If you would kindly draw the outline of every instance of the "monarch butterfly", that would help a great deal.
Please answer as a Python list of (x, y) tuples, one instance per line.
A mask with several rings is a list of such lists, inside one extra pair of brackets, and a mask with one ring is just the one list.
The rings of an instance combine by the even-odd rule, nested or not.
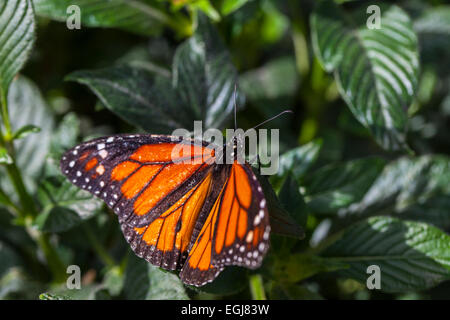
[[(239, 164), (235, 157), (233, 164), (216, 164), (216, 150), (206, 143), (173, 136), (143, 134), (139, 135), (116, 135), (97, 139), (83, 143), (66, 152), (62, 157), (60, 165), (61, 171), (76, 185), (102, 199), (118, 216), (122, 231), (135, 254), (153, 264), (168, 270), (181, 269), (180, 277), (183, 282), (190, 285), (201, 286), (214, 280), (226, 265), (236, 265), (254, 269), (260, 266), (269, 246), (270, 225), (266, 202), (261, 186), (248, 163)], [(182, 155), (174, 158), (174, 150), (182, 145), (191, 149), (190, 161), (183, 161)]]
[[(216, 158), (223, 158), (222, 148), (228, 150), (229, 144), (219, 148), (207, 142), (173, 136), (141, 134), (137, 135), (116, 135), (95, 139), (76, 146), (63, 155), (60, 164), (60, 170), (76, 185), (102, 199), (118, 216), (122, 231), (135, 254), (153, 264), (168, 270), (181, 269), (180, 278), (184, 283), (195, 286), (202, 286), (216, 278), (226, 265), (235, 265), (255, 269), (259, 267), (269, 247), (270, 225), (266, 200), (261, 186), (250, 165), (239, 157), (237, 145), (244, 143), (242, 137), (234, 136), (230, 141), (233, 159), (232, 164), (223, 164)], [(266, 123), (291, 110), (286, 110), (258, 124), (254, 129)], [(236, 85), (234, 99), (234, 122), (237, 129), (236, 110)], [(187, 149), (189, 156), (179, 154)]]

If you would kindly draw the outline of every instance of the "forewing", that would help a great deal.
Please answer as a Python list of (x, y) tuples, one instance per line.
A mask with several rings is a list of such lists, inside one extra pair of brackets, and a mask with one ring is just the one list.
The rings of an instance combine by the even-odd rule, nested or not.
[(125, 237), (137, 254), (144, 257), (152, 263), (171, 269), (179, 267), (189, 245), (198, 215), (209, 192), (212, 163), (214, 159), (214, 150), (206, 147), (206, 145), (187, 141), (180, 138), (156, 135), (117, 135), (93, 140), (79, 145), (64, 154), (61, 161), (61, 170), (74, 184), (101, 198), (118, 215)]

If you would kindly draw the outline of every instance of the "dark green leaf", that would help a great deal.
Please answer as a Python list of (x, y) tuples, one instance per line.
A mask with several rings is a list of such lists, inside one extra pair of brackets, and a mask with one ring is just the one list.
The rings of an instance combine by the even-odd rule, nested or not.
[(188, 128), (193, 125), (193, 118), (187, 114), (186, 109), (181, 106), (177, 100), (177, 93), (172, 87), (169, 79), (158, 76), (153, 76), (145, 70), (127, 65), (92, 71), (78, 71), (71, 74), (66, 79), (76, 81), (86, 85), (95, 93), (106, 107), (128, 122), (152, 133), (169, 133), (176, 128)]
[(304, 286), (297, 284), (275, 284), (270, 293), (270, 298), (277, 300), (288, 300), (286, 299), (295, 300), (322, 300), (324, 299), (318, 292), (314, 291), (306, 286)]
[(35, 23), (34, 19), (33, 8), (31, 0), (10, 0), (0, 2), (0, 98), (6, 99), (8, 88), (14, 76), (18, 73), (25, 63), (28, 57), (34, 42)]
[(2, 278), (4, 274), (5, 274), (12, 268), (17, 265), (22, 264), (22, 262), (20, 258), (16, 252), (9, 246), (2, 242), (0, 242), (0, 278)]
[(309, 209), (307, 207), (304, 200), (302, 195), (300, 193), (299, 187), (296, 181), (289, 175), (288, 175), (283, 185), (280, 190), (279, 195), (279, 199), (284, 208), (290, 213), (290, 215), (300, 226), (305, 227)]
[(61, 176), (46, 178), (41, 184), (38, 190), (38, 197), (43, 208), (41, 215), (37, 219), (37, 226), (43, 228), (44, 231), (58, 232), (65, 231), (79, 224), (83, 220), (87, 219), (93, 216), (102, 205), (102, 203), (99, 199), (95, 198), (89, 193), (74, 186), (68, 180)]
[(352, 19), (348, 19), (332, 1), (323, 1), (313, 15), (311, 19), (312, 36), (315, 52), (325, 69), (334, 72), (340, 93), (354, 115), (372, 134), (382, 147), (389, 150), (403, 149), (407, 148), (405, 141), (408, 108), (416, 91), (419, 65), (418, 54), (417, 38), (408, 15), (401, 9), (395, 6), (381, 8), (381, 29), (369, 29), (366, 24), (365, 14), (361, 12), (353, 17), (353, 21), (361, 21), (361, 24), (351, 24)]
[(302, 180), (302, 185), (305, 189), (305, 200), (313, 212), (320, 213), (330, 213), (335, 212), (341, 208), (346, 208), (351, 204), (357, 202), (363, 198), (366, 192), (381, 172), (386, 162), (385, 160), (375, 157), (370, 157), (341, 163), (328, 165), (319, 169), (308, 175)]
[(63, 232), (69, 230), (74, 227), (78, 225), (83, 221), (77, 213), (70, 209), (64, 207), (58, 206), (54, 206), (49, 210), (44, 212), (37, 216), (34, 223), (37, 228), (42, 231), (47, 232)]
[(142, 259), (138, 258), (134, 254), (130, 254), (124, 281), (124, 292), (127, 299), (143, 299), (158, 300), (162, 299), (177, 300), (181, 300), (188, 299), (184, 286), (178, 276), (172, 273), (168, 272), (156, 267)]
[(333, 261), (312, 255), (299, 253), (289, 254), (272, 260), (271, 267), (271, 275), (278, 283), (293, 284), (310, 277), (321, 272), (329, 272), (347, 268), (348, 266), (345, 262)]
[(125, 272), (124, 282), (123, 289), (126, 299), (131, 300), (144, 300), (146, 297), (150, 287), (150, 283), (147, 266), (148, 262), (144, 260), (139, 258), (133, 253), (129, 252), (127, 266)]
[(339, 271), (342, 276), (349, 277), (365, 283), (370, 274), (367, 273), (367, 267), (373, 265), (379, 266), (381, 273), (381, 290), (388, 292), (406, 292), (416, 290), (421, 290), (432, 287), (445, 280), (450, 279), (450, 237), (438, 229), (423, 223), (402, 221), (391, 217), (374, 217), (347, 228), (338, 240), (325, 249), (322, 255), (336, 262), (349, 264), (350, 268)]
[(361, 200), (341, 212), (343, 216), (347, 215), (355, 217), (362, 217), (371, 215), (394, 214), (404, 218), (422, 221), (446, 228), (450, 226), (450, 159), (445, 156), (433, 155), (435, 156), (407, 157), (401, 158), (388, 164)]
[(270, 217), (271, 232), (281, 235), (291, 237), (298, 239), (303, 239), (305, 235), (302, 228), (296, 221), (286, 210), (282, 205), (279, 200), (266, 176), (261, 176), (257, 174), (254, 169), (254, 173), (258, 176), (258, 180), (260, 183), (267, 201), (267, 205)]
[(317, 139), (302, 146), (295, 148), (284, 153), (280, 156), (279, 169), (277, 175), (281, 177), (281, 176), (285, 176), (288, 172), (291, 172), (295, 180), (299, 181), (308, 170), (315, 162), (318, 156), (321, 149), (322, 144), (322, 140)]
[[(229, 54), (215, 28), (203, 14), (199, 14), (198, 21), (198, 26), (194, 36), (189, 39), (178, 48), (174, 56), (173, 69), (173, 83), (177, 90), (181, 99), (194, 115), (194, 119), (203, 120), (205, 128), (220, 128), (232, 113), (234, 106), (234, 88), (237, 83), (237, 72), (231, 61)], [(241, 105), (241, 101), (238, 101), (238, 105)]]
[(197, 31), (194, 36), (181, 45), (176, 51), (173, 66), (172, 79), (157, 74), (153, 74), (140, 67), (125, 65), (94, 71), (80, 71), (70, 74), (67, 79), (85, 84), (94, 91), (106, 107), (128, 122), (152, 133), (170, 133), (175, 129), (180, 128), (193, 129), (194, 120), (203, 120), (206, 128), (219, 128), (233, 111), (234, 99), (233, 93), (235, 84), (237, 80), (237, 73), (230, 61), (229, 56), (222, 43), (219, 36), (205, 16), (200, 14)]
[(244, 268), (229, 266), (224, 269), (214, 281), (205, 285), (201, 287), (189, 287), (196, 291), (223, 296), (225, 296), (238, 293), (244, 290), (248, 285), (248, 272)]

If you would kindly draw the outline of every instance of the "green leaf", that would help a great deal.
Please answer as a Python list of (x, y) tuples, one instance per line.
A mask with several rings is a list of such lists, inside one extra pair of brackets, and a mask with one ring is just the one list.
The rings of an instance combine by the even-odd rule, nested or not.
[(59, 206), (54, 206), (49, 210), (42, 213), (37, 216), (34, 222), (35, 226), (40, 230), (46, 232), (52, 232), (57, 233), (66, 231), (78, 225), (83, 221), (77, 213), (67, 208)]
[(22, 264), (22, 262), (20, 258), (16, 252), (9, 246), (2, 242), (0, 242), (0, 278), (2, 278), (4, 274), (6, 274), (12, 268), (20, 264)]
[[(315, 52), (324, 68), (329, 72), (334, 71), (335, 78), (341, 95), (358, 121), (367, 128), (382, 147), (388, 150), (407, 149), (405, 139), (408, 116), (407, 112), (416, 91), (419, 67), (417, 38), (408, 15), (401, 9), (395, 6), (381, 8), (381, 29), (369, 29), (366, 25), (366, 19), (367, 15), (362, 12), (352, 18), (346, 17), (332, 1), (323, 1), (314, 13), (311, 19), (312, 38)], [(353, 24), (349, 21), (362, 21)]]
[(54, 294), (48, 293), (43, 293), (39, 295), (39, 300), (72, 300), (71, 298), (67, 296)]
[[(53, 115), (41, 94), (38, 87), (30, 80), (22, 76), (20, 76), (11, 83), (8, 95), (8, 105), (11, 125), (13, 132), (17, 131), (27, 125), (31, 125), (41, 128), (40, 132), (30, 135), (23, 139), (17, 140), (14, 142), (16, 153), (16, 162), (21, 172), (26, 184), (30, 192), (36, 190), (36, 182), (41, 175), (46, 158), (50, 148), (50, 143), (54, 124)], [(2, 179), (0, 182), (6, 192), (13, 198), (17, 196), (11, 185)]]
[(318, 293), (316, 288), (314, 291), (306, 286), (302, 286), (297, 284), (275, 284), (272, 289), (270, 293), (270, 298), (276, 300), (288, 300), (286, 299), (295, 300), (323, 300), (324, 298)]
[(45, 293), (45, 297), (49, 298), (54, 297), (58, 300), (104, 300), (108, 298), (104, 293), (103, 286), (102, 284), (98, 284), (94, 283), (95, 284), (83, 285), (82, 284), (81, 289), (72, 290), (74, 289), (67, 289), (65, 283), (63, 286), (57, 287), (50, 293), (50, 292)]
[(314, 212), (319, 213), (331, 213), (335, 212), (341, 208), (346, 208), (351, 204), (357, 202), (363, 198), (366, 192), (381, 172), (386, 162), (385, 160), (375, 157), (371, 157), (340, 163), (327, 165), (305, 176), (302, 182), (302, 186), (305, 190), (304, 195), (309, 208)]
[(147, 266), (148, 263), (144, 260), (139, 258), (130, 250), (128, 256), (128, 260), (125, 272), (123, 290), (126, 299), (131, 300), (144, 300), (146, 297), (149, 290), (150, 284)]
[(2, 99), (6, 99), (9, 86), (14, 76), (18, 73), (25, 63), (29, 55), (34, 42), (35, 23), (32, 4), (31, 0), (10, 0), (0, 2), (0, 95)]
[(187, 120), (191, 118), (182, 106), (176, 104), (177, 96), (176, 91), (172, 89), (170, 79), (159, 76), (153, 76), (145, 70), (127, 65), (123, 65), (92, 71), (78, 71), (70, 74), (66, 79), (79, 82), (88, 86), (99, 98), (105, 106), (123, 119), (131, 124), (150, 132), (155, 133), (169, 133), (176, 128), (185, 128), (189, 125)]
[(0, 279), (0, 299), (4, 300), (8, 300), (16, 298), (16, 300), (18, 295), (24, 299), (35, 299), (37, 295), (41, 292), (42, 288), (39, 288), (37, 283), (31, 279), (29, 277), (21, 268), (15, 267), (11, 267)]
[(419, 33), (427, 34), (431, 33), (434, 34), (438, 34), (450, 36), (450, 5), (440, 5), (442, 6), (437, 6), (427, 9), (419, 18), (414, 21), (414, 29)]
[(205, 285), (201, 287), (197, 287), (189, 286), (192, 290), (200, 292), (212, 294), (220, 296), (225, 296), (235, 294), (240, 292), (244, 290), (248, 285), (248, 273), (246, 269), (239, 267), (231, 266), (227, 266), (219, 275), (214, 281)]
[(67, 113), (62, 119), (59, 123), (57, 127), (52, 135), (50, 152), (55, 155), (55, 157), (59, 159), (62, 153), (76, 144), (78, 136), (80, 135), (80, 121), (75, 113)]
[(249, 1), (250, 0), (223, 0), (222, 3), (221, 11), (223, 15), (227, 15), (237, 10)]
[(220, 15), (214, 7), (209, 0), (197, 0), (195, 1), (190, 1), (188, 2), (188, 6), (193, 9), (200, 10), (211, 19), (214, 21), (220, 21), (221, 19)]
[(249, 101), (253, 104), (257, 106), (264, 116), (268, 117), (272, 116), (278, 111), (286, 110), (286, 106), (293, 104), (295, 95), (297, 92), (300, 80), (296, 67), (295, 57), (290, 56), (286, 56), (280, 58), (274, 59), (260, 67), (246, 72), (239, 77), (239, 84)]
[[(221, 39), (221, 37), (205, 15), (199, 13), (198, 20), (198, 26), (194, 36), (189, 39), (178, 47), (174, 57), (173, 66), (173, 77), (172, 81), (178, 92), (182, 102), (191, 109), (194, 115), (194, 119), (198, 120), (203, 119), (205, 128), (220, 128), (233, 112), (234, 108), (234, 88), (237, 82), (237, 71), (233, 65), (229, 54)], [(242, 99), (238, 91), (238, 99)], [(238, 101), (238, 106), (243, 101)]]
[(89, 193), (74, 186), (68, 180), (61, 176), (46, 178), (39, 187), (38, 192), (38, 198), (43, 208), (42, 212), (36, 220), (36, 225), (44, 231), (55, 232), (59, 232), (66, 231), (81, 223), (84, 220), (88, 219), (93, 216), (102, 205), (102, 203), (99, 199), (95, 198)]
[[(68, 11), (68, 6), (75, 5), (80, 8), (82, 25), (89, 27), (98, 27), (117, 28), (143, 35), (155, 35), (160, 34), (164, 25), (172, 25), (176, 22), (162, 10), (162, 6), (157, 1), (151, 0), (112, 0), (106, 1), (78, 0), (73, 1), (63, 0), (34, 0), (37, 15), (48, 17), (52, 19), (64, 22), (73, 15), (73, 11)], [(186, 23), (186, 21), (179, 21), (181, 22)]]
[(287, 211), (280, 202), (276, 194), (266, 176), (260, 176), (254, 168), (254, 172), (257, 176), (263, 190), (267, 203), (268, 210), (270, 217), (271, 232), (273, 233), (298, 239), (303, 239), (305, 235), (303, 229), (296, 221)]
[(233, 95), (234, 85), (237, 80), (237, 72), (229, 60), (229, 56), (220, 40), (218, 35), (204, 15), (200, 14), (198, 28), (194, 36), (180, 46), (175, 54), (172, 79), (157, 74), (153, 74), (144, 69), (128, 65), (116, 66), (106, 69), (91, 71), (80, 71), (70, 74), (67, 79), (85, 84), (95, 93), (106, 107), (131, 124), (151, 133), (170, 133), (175, 129), (180, 128), (193, 129), (194, 120), (203, 120), (206, 127), (220, 127), (233, 111)]
[(291, 172), (295, 180), (299, 182), (304, 175), (308, 170), (316, 161), (322, 146), (322, 140), (318, 139), (313, 141), (299, 147), (290, 150), (284, 153), (280, 156), (279, 169), (276, 175), (281, 177), (286, 175), (287, 173)]
[(286, 180), (281, 188), (278, 196), (280, 201), (285, 209), (289, 212), (291, 217), (301, 226), (305, 227), (308, 214), (308, 209), (306, 205), (302, 195), (300, 194), (299, 187), (297, 183), (291, 176), (287, 176)]
[(129, 259), (125, 273), (124, 286), (124, 293), (127, 298), (135, 300), (139, 299), (162, 300), (181, 300), (188, 299), (184, 286), (178, 276), (154, 266), (144, 260), (130, 253), (128, 259)]
[(172, 273), (163, 270), (148, 263), (148, 272), (150, 283), (149, 290), (147, 294), (146, 299), (151, 300), (185, 300), (189, 299), (186, 293), (184, 286), (178, 276)]
[(120, 266), (114, 266), (107, 271), (104, 277), (104, 281), (103, 282), (105, 286), (105, 287), (112, 296), (117, 296), (122, 291), (124, 283), (124, 278)]
[(26, 137), (30, 134), (32, 133), (36, 133), (40, 132), (41, 129), (39, 127), (32, 125), (26, 125), (22, 127), (13, 134), (13, 140), (22, 139)]
[(374, 182), (361, 200), (341, 212), (342, 216), (358, 218), (374, 215), (389, 214), (411, 220), (416, 220), (431, 223), (437, 226), (445, 228), (450, 227), (450, 160), (447, 156), (435, 155), (417, 157), (403, 157), (386, 165), (383, 171)]
[(289, 254), (283, 257), (279, 257), (276, 259), (272, 259), (271, 264), (271, 275), (278, 283), (289, 284), (293, 284), (310, 277), (321, 272), (330, 272), (347, 268), (348, 266), (346, 263), (337, 261), (324, 259), (324, 258), (312, 255), (300, 253), (293, 254)]
[(325, 250), (321, 255), (333, 261), (348, 264), (350, 268), (339, 271), (342, 276), (349, 277), (365, 283), (370, 274), (367, 273), (367, 267), (373, 265), (379, 266), (381, 273), (381, 290), (387, 292), (405, 292), (430, 288), (445, 280), (450, 279), (450, 237), (438, 229), (423, 223), (402, 221), (391, 217), (372, 217), (367, 220), (349, 227), (342, 233), (340, 238)]
[(13, 160), (4, 147), (0, 147), (0, 164), (6, 164), (8, 165), (13, 163)]

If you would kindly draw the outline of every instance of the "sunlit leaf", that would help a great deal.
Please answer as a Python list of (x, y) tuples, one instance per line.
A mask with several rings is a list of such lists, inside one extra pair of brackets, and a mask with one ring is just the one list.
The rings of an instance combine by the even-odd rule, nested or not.
[(404, 157), (387, 164), (361, 200), (341, 212), (341, 216), (360, 217), (384, 214), (393, 214), (406, 219), (417, 220), (431, 223), (437, 226), (446, 228), (450, 226), (450, 159), (445, 156), (434, 155), (436, 156)]
[(386, 161), (380, 158), (374, 157), (369, 157), (346, 162), (327, 165), (307, 175), (302, 181), (302, 186), (305, 190), (305, 199), (309, 207), (313, 212), (320, 213), (330, 213), (335, 212), (339, 209), (348, 207), (350, 204), (355, 203), (362, 199), (367, 191), (383, 169)]
[[(90, 0), (78, 0), (74, 1), (60, 0), (35, 0), (35, 10), (38, 15), (64, 22), (70, 17), (77, 13), (75, 10), (68, 10), (69, 6), (76, 5), (80, 10), (80, 17), (82, 25), (90, 27), (100, 27), (117, 28), (143, 35), (155, 35), (160, 33), (164, 25), (173, 25), (177, 23), (168, 15), (164, 11), (159, 1), (149, 0), (112, 0), (99, 2)], [(180, 22), (180, 28), (185, 27), (186, 21), (182, 20)]]
[(10, 0), (0, 2), (0, 96), (2, 100), (6, 99), (9, 85), (14, 77), (24, 65), (28, 57), (34, 42), (35, 23), (34, 19), (33, 8), (31, 0)]
[(349, 277), (365, 283), (369, 276), (366, 269), (372, 265), (378, 266), (380, 270), (381, 290), (387, 292), (406, 292), (416, 290), (421, 290), (432, 287), (444, 280), (450, 279), (450, 237), (438, 229), (423, 223), (402, 221), (391, 217), (374, 217), (367, 220), (351, 226), (344, 231), (339, 239), (323, 251), (323, 256), (333, 261), (348, 264), (349, 268), (338, 271), (342, 276)]
[(381, 9), (381, 25), (380, 29), (367, 27), (364, 13), (348, 17), (331, 1), (323, 1), (313, 15), (311, 19), (312, 36), (315, 52), (325, 69), (330, 72), (333, 70), (341, 95), (354, 115), (372, 134), (378, 143), (384, 148), (390, 150), (407, 149), (405, 138), (408, 117), (407, 112), (416, 91), (419, 65), (417, 38), (408, 15), (403, 10), (396, 6)]

